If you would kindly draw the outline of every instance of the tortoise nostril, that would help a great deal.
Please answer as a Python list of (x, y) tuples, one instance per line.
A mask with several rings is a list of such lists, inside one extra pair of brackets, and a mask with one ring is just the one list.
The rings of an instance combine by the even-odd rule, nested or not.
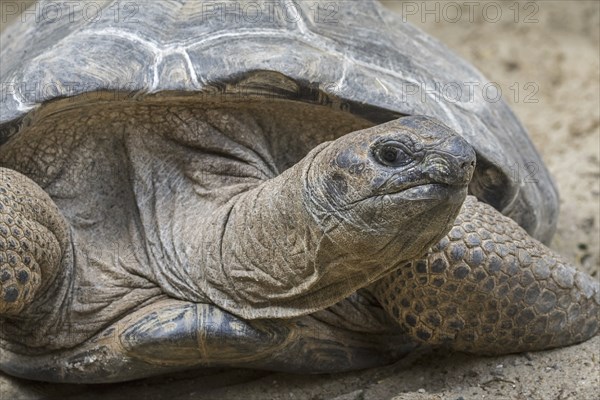
[(470, 167), (474, 167), (475, 165), (475, 161), (469, 161), (471, 162), (466, 161), (462, 163), (461, 163), (460, 167), (462, 168), (460, 169), (467, 169), (470, 165)]

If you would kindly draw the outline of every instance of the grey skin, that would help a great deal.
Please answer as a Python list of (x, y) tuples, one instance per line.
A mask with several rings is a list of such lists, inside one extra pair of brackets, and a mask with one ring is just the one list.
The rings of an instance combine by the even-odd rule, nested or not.
[[(148, 2), (137, 11), (135, 24), (117, 23), (110, 12), (117, 4), (108, 0), (94, 23), (77, 14), (50, 24), (17, 23), (6, 30), (0, 42), (0, 77), (6, 90), (0, 100), (0, 369), (16, 376), (58, 382), (116, 382), (192, 368), (230, 366), (301, 372), (336, 372), (392, 363), (417, 347), (442, 347), (486, 355), (549, 348), (580, 342), (598, 332), (598, 284), (546, 248), (556, 224), (559, 200), (551, 179), (523, 128), (503, 101), (489, 102), (466, 89), (460, 99), (446, 99), (434, 86), (450, 82), (486, 83), (480, 74), (433, 39), (367, 0), (339, 10), (340, 23), (323, 23), (305, 3), (299, 3), (298, 19), (287, 20), (283, 14), (257, 21), (205, 18), (200, 1)], [(532, 166), (533, 183), (520, 182), (509, 172), (515, 166)], [(402, 151), (387, 149), (386, 139)]]

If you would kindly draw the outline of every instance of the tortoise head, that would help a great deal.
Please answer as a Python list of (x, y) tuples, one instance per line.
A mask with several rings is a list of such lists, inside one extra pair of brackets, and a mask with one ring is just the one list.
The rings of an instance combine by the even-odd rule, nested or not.
[(312, 166), (307, 172), (306, 187), (313, 216), (323, 225), (326, 231), (342, 230), (347, 238), (354, 241), (354, 246), (363, 241), (373, 243), (379, 239), (381, 246), (374, 246), (373, 251), (380, 255), (383, 244), (395, 242), (394, 251), (405, 259), (418, 256), (449, 230), (467, 194), (467, 187), (475, 168), (475, 152), (467, 142), (446, 126), (428, 117), (413, 116), (403, 118), (347, 135), (318, 149)]

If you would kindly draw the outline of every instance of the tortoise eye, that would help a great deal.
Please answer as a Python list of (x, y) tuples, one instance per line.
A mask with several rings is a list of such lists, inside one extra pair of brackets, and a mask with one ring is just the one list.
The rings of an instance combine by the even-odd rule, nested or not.
[(375, 152), (376, 159), (382, 164), (393, 167), (399, 167), (407, 165), (414, 160), (412, 157), (404, 151), (404, 149), (397, 145), (391, 144), (387, 144), (382, 146), (378, 149)]

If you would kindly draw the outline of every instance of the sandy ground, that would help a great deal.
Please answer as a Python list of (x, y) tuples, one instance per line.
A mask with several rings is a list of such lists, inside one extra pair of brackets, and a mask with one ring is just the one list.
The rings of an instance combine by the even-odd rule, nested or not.
[[(547, 1), (518, 3), (519, 15), (515, 16), (514, 2), (451, 2), (408, 2), (391, 1), (385, 3), (394, 10), (416, 12), (407, 18), (441, 40), (475, 65), (491, 80), (501, 85), (503, 94), (526, 126), (558, 185), (561, 196), (561, 214), (557, 233), (551, 247), (573, 260), (597, 278), (599, 269), (600, 231), (600, 3), (595, 1)], [(557, 350), (490, 358), (451, 354), (417, 355), (396, 365), (353, 373), (321, 376), (302, 376), (239, 370), (194, 372), (156, 379), (102, 386), (55, 385), (22, 381), (0, 375), (0, 400), (53, 398), (68, 399), (310, 399), (364, 400), (373, 399), (448, 399), (455, 400), (490, 399), (600, 399), (600, 336), (585, 343)], [(425, 8), (434, 10), (438, 3), (440, 23), (435, 23), (436, 14), (424, 14)], [(502, 17), (495, 23), (495, 6), (502, 4)], [(456, 4), (462, 5), (462, 16), (456, 21)], [(469, 7), (474, 11), (470, 22)]]

